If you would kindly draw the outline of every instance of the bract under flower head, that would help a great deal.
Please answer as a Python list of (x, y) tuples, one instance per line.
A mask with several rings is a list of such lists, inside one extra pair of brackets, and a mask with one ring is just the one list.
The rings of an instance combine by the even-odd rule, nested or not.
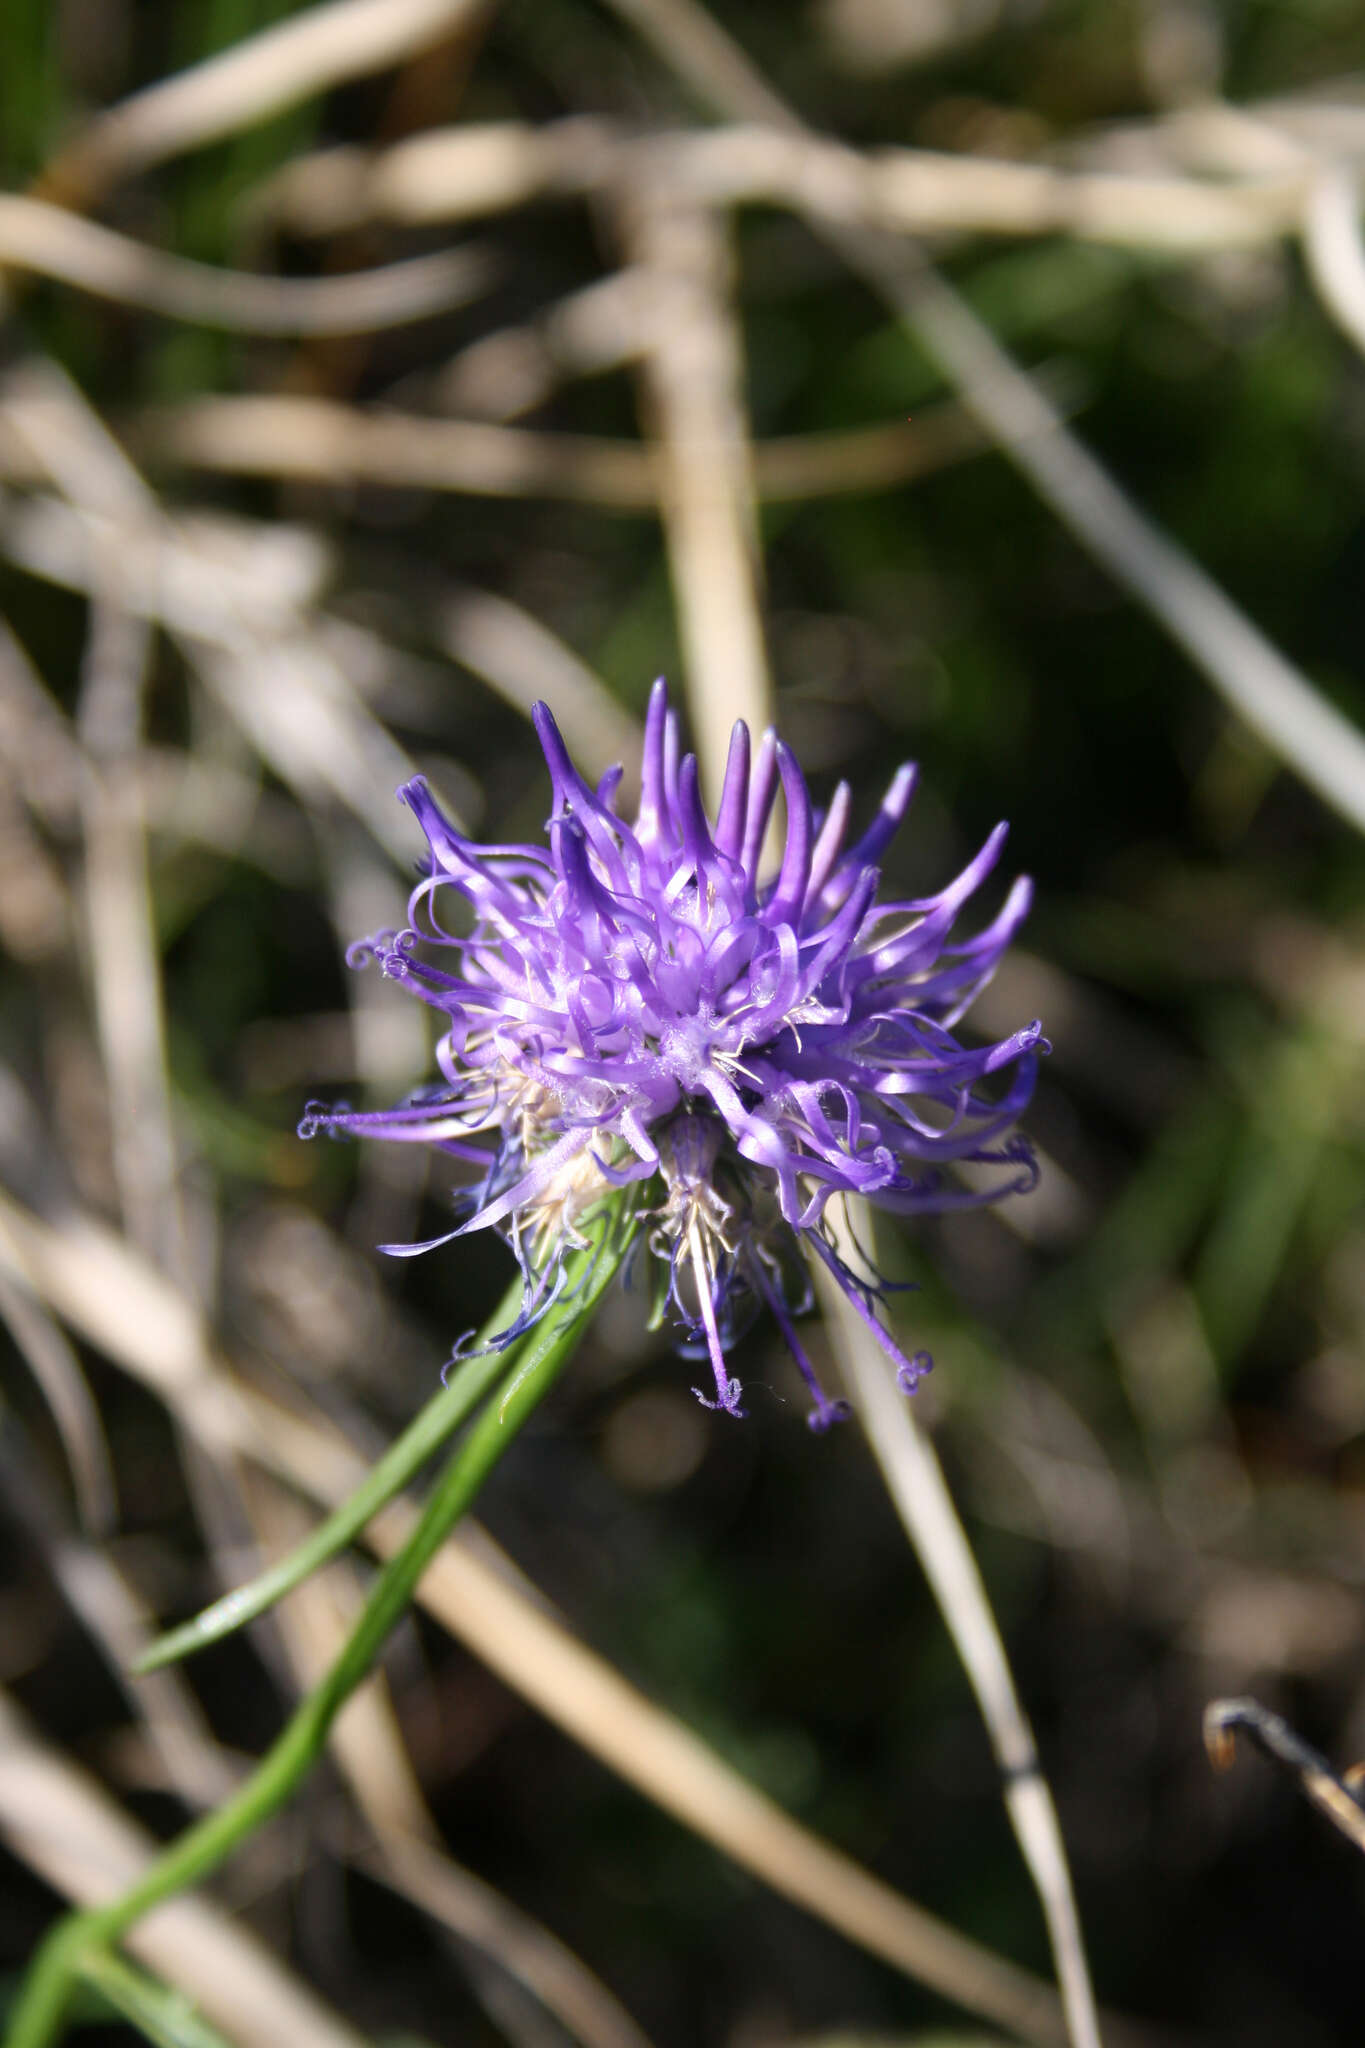
[[(444, 1014), (439, 1084), (393, 1110), (369, 1113), (312, 1105), (302, 1125), (434, 1145), (483, 1169), (452, 1237), (493, 1226), (512, 1244), (526, 1281), (522, 1314), (501, 1341), (509, 1342), (549, 1307), (582, 1218), (611, 1189), (638, 1182), (673, 1312), (714, 1371), (713, 1404), (741, 1414), (741, 1392), (724, 1359), (756, 1308), (772, 1310), (814, 1397), (813, 1427), (840, 1412), (822, 1393), (790, 1319), (809, 1303), (806, 1250), (826, 1263), (912, 1387), (925, 1365), (901, 1356), (876, 1314), (881, 1285), (859, 1275), (835, 1249), (825, 1212), (832, 1199), (856, 1193), (902, 1213), (945, 1210), (1028, 1189), (1037, 1175), (1025, 1141), (1007, 1136), (1032, 1092), (1041, 1029), (1035, 1022), (995, 1044), (967, 1051), (952, 1032), (1027, 914), (1030, 885), (1017, 880), (995, 920), (971, 939), (953, 937), (960, 910), (998, 861), (1004, 826), (938, 895), (878, 902), (879, 861), (911, 802), (915, 770), (902, 767), (863, 836), (846, 846), (851, 794), (843, 783), (819, 818), (792, 752), (769, 730), (753, 751), (745, 724), (735, 725), (717, 817), (709, 819), (661, 681), (649, 699), (638, 815), (631, 825), (614, 808), (620, 768), (592, 789), (573, 764), (546, 705), (533, 713), (554, 791), (546, 845), (477, 846), (450, 825), (420, 777), (400, 790), (428, 838), (431, 868), (411, 896), (409, 927), (356, 948)], [(785, 799), (786, 841), (776, 875), (761, 875), (762, 851), (779, 789)], [(1005, 1168), (999, 1185), (971, 1191), (944, 1176), (959, 1161)]]

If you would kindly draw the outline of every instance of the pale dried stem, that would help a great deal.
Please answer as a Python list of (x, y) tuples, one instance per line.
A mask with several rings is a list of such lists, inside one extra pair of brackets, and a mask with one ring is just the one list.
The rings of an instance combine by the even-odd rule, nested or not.
[[(918, 1908), (786, 1815), (672, 1717), (651, 1703), (578, 1641), (468, 1540), (448, 1545), (419, 1590), (422, 1603), (511, 1685), (630, 1783), (781, 1893), (896, 1967), (972, 2010), (1041, 2045), (1066, 2040), (1060, 2005), (1050, 1988)], [(86, 1338), (154, 1391), (212, 1450), (249, 1456), (321, 1504), (334, 1505), (364, 1477), (365, 1465), (324, 1418), (293, 1416), (241, 1385), (211, 1350), (193, 1307), (109, 1231), (82, 1216), (56, 1229), (0, 1196), (0, 1260)], [(381, 1555), (392, 1555), (411, 1526), (413, 1510), (398, 1502), (375, 1522), (369, 1538)], [(1124, 2026), (1125, 2040), (1150, 2038)]]
[[(127, 1950), (188, 1998), (240, 2048), (367, 2048), (361, 2036), (223, 1910), (200, 1896), (177, 1899), (145, 1917), (126, 1937)], [(131, 1888), (159, 1852), (155, 1839), (125, 1815), (92, 1779), (45, 1743), (6, 1695), (0, 1692), (0, 1833), (13, 1853), (79, 1906), (105, 1903)]]
[(18, 784), (24, 800), (47, 825), (67, 830), (76, 820), (82, 766), (80, 750), (69, 721), (30, 662), (26, 652), (5, 621), (0, 618), (0, 757)]
[(450, 250), (332, 278), (294, 279), (220, 269), (159, 251), (43, 201), (0, 194), (0, 267), (42, 275), (103, 299), (195, 323), (247, 334), (301, 336), (362, 333), (401, 325), (466, 303), (485, 288), (493, 272), (486, 252), (472, 248)]
[[(1359, 163), (1365, 156), (1365, 106), (1332, 100), (1329, 86), (1311, 86), (1300, 96), (1274, 97), (1237, 104), (1210, 97), (1173, 108), (1153, 120), (1111, 124), (1073, 146), (1077, 161), (1107, 169), (1173, 165), (1217, 180), (1257, 180), (1281, 178), (1314, 162)], [(1340, 81), (1347, 91), (1358, 93), (1358, 77)]]
[[(1081, 544), (1158, 620), (1232, 706), (1306, 782), (1353, 823), (1365, 828), (1365, 739), (1271, 644), (1183, 549), (1150, 522), (1064, 423), (1035, 381), (1023, 373), (956, 293), (908, 248), (887, 236), (857, 229), (829, 237), (832, 246), (884, 298), (957, 389), (963, 403)], [(694, 91), (727, 120), (758, 121), (799, 134), (800, 121), (715, 20), (691, 0), (611, 0), (616, 11), (656, 45)]]
[(101, 547), (117, 548), (122, 602), (132, 614), (162, 622), (186, 652), (202, 680), (276, 773), (314, 810), (338, 803), (355, 814), (404, 871), (418, 845), (416, 829), (392, 801), (392, 790), (414, 773), (411, 761), (365, 706), (345, 667), (309, 613), (326, 561), (312, 537), (282, 526), (259, 527), (215, 517), (161, 517), (131, 528), (81, 515), (54, 501), (36, 500), (0, 509), (0, 549), (29, 572), (78, 591), (96, 592)]
[[(209, 1725), (182, 1671), (169, 1668), (138, 1676), (131, 1669), (155, 1635), (152, 1617), (106, 1549), (71, 1536), (64, 1512), (51, 1496), (40, 1466), (19, 1438), (3, 1450), (5, 1489), (13, 1512), (23, 1520), (43, 1546), (48, 1565), (71, 1610), (100, 1651), (111, 1674), (127, 1700), (171, 1787), (192, 1807), (213, 1806), (233, 1789), (238, 1777), (214, 1742)], [(0, 1275), (0, 1289), (19, 1291), (9, 1275)]]
[[(1019, 1698), (987, 1592), (931, 1442), (917, 1422), (892, 1366), (826, 1267), (817, 1264), (814, 1277), (835, 1354), (889, 1492), (922, 1565), (977, 1700), (1001, 1773), (1004, 1800), (1021, 1850), (1044, 1909), (1072, 2040), (1076, 2048), (1100, 2048), (1099, 2028), (1072, 1885), (1055, 1806), (1040, 1765), (1032, 1730)], [(848, 1204), (858, 1212), (852, 1221), (829, 1211), (840, 1255), (856, 1267), (860, 1259), (856, 1241), (869, 1242), (872, 1222), (864, 1203)]]
[(760, 614), (756, 501), (743, 396), (743, 368), (738, 324), (731, 302), (731, 260), (726, 223), (711, 213), (679, 202), (663, 183), (647, 180), (617, 195), (617, 211), (631, 263), (652, 279), (656, 308), (640, 363), (643, 411), (657, 440), (660, 505), (683, 651), (685, 674), (704, 798), (718, 803), (731, 723), (741, 717), (757, 732), (769, 724), (772, 693)]
[(560, 297), (525, 324), (491, 330), (458, 353), (440, 374), (431, 393), (434, 402), (453, 415), (505, 422), (547, 401), (565, 380), (602, 374), (636, 361), (654, 311), (649, 279), (633, 268), (622, 268)]
[(180, 1201), (160, 972), (137, 761), (141, 740), (143, 690), (150, 651), (148, 626), (124, 602), (120, 533), (155, 521), (154, 501), (76, 388), (53, 365), (33, 363), (9, 377), (4, 392), (5, 413), (66, 495), (90, 536), (90, 620), (76, 728), (84, 752), (80, 797), (85, 856), (83, 870), (86, 939), (101, 1051), (108, 1082), (115, 1174), (129, 1235), (184, 1285), (189, 1285), (189, 1262)]
[(0, 1317), (39, 1387), (57, 1429), (69, 1465), (78, 1517), (86, 1532), (103, 1535), (115, 1524), (117, 1495), (108, 1446), (100, 1415), (78, 1357), (58, 1324), (38, 1301), (8, 1274), (0, 1273)]
[[(653, 512), (659, 504), (661, 484), (657, 451), (632, 441), (501, 426), (478, 420), (431, 419), (392, 411), (365, 410), (322, 399), (254, 396), (197, 399), (144, 411), (130, 424), (133, 444), (150, 460), (222, 474), (259, 475), (345, 485), (356, 482), (503, 497), (550, 497), (625, 512)], [(981, 451), (984, 439), (958, 408), (939, 405), (916, 414), (915, 421), (773, 439), (750, 444), (754, 495), (766, 502), (790, 502), (894, 486)]]
[(493, 593), (464, 589), (448, 601), (441, 614), (441, 640), (450, 654), (527, 717), (538, 698), (551, 703), (571, 754), (594, 785), (613, 765), (622, 764), (626, 770), (621, 793), (627, 805), (638, 792), (642, 734), (638, 723), (625, 712), (600, 678), (560, 639), (520, 607)]
[(875, 227), (902, 235), (1069, 235), (1078, 239), (1181, 256), (1267, 244), (1296, 231), (1307, 183), (1303, 168), (1283, 165), (1219, 183), (1169, 175), (1092, 174), (1059, 167), (903, 148), (867, 150), (758, 119), (711, 131), (656, 132), (641, 141), (604, 121), (576, 118), (539, 127), (513, 122), (430, 130), (380, 153), (330, 151), (286, 166), (257, 197), (257, 214), (298, 233), (327, 233), (373, 220), (420, 225), (487, 217), (539, 200), (562, 200), (620, 188), (642, 175), (665, 189), (679, 206), (777, 205), (833, 225)]
[(53, 196), (76, 205), (115, 182), (171, 158), (262, 123), (281, 110), (357, 76), (393, 65), (462, 31), (470, 31), (487, 11), (486, 0), (333, 0), (298, 13), (176, 75), (134, 95), (97, 117), (48, 167), (42, 187)]
[(1233, 709), (1303, 781), (1352, 824), (1365, 830), (1365, 737), (1272, 644), (1184, 549), (1149, 520), (1065, 424), (1036, 382), (1022, 373), (962, 300), (942, 280), (890, 244), (861, 251), (856, 264), (884, 293), (957, 387), (961, 399), (1085, 549), (1155, 617)]
[(141, 722), (140, 698), (149, 652), (149, 629), (113, 600), (93, 603), (78, 727), (85, 743), (86, 775), (83, 804), (85, 924), (100, 1044), (108, 1085), (116, 1179), (130, 1235), (185, 1284), (189, 1278), (189, 1259), (178, 1185), (178, 1164), (167, 1059), (164, 1010), (137, 761)]
[(372, 1877), (408, 1899), (466, 1943), (486, 1953), (543, 2005), (584, 2048), (649, 2048), (648, 2038), (600, 1980), (556, 1937), (465, 1868), (422, 1842), (393, 1833), (384, 1837), (377, 1852), (357, 1859)]
[[(336, 1721), (329, 1741), (336, 1761), (377, 1840), (379, 1853), (365, 1860), (381, 1880), (493, 1958), (586, 2048), (648, 2048), (646, 2037), (603, 1984), (555, 1937), (443, 1853), (401, 1739), (382, 1674), (377, 1674), (354, 1694)], [(341, 1650), (363, 1598), (353, 1567), (342, 1561), (305, 1581), (276, 1611), (301, 1691), (319, 1682)], [(269, 1553), (284, 1554), (308, 1533), (312, 1522), (279, 1486), (261, 1476), (251, 1488), (262, 1544)]]
[[(986, 1596), (946, 1491), (940, 1484), (934, 1518), (912, 1510), (907, 1524), (964, 1661), (994, 1741), (1008, 1754), (1029, 1755), (1036, 1775), (1031, 1738), (1015, 1694)], [(1007, 1804), (1047, 1922), (1072, 2048), (1095, 2048), (1099, 2038), (1094, 2002), (1066, 1860), (1050, 1797), (1040, 1777), (1007, 1788)], [(775, 120), (784, 128), (797, 129), (796, 120), (710, 16), (687, 0), (620, 0), (619, 10), (660, 46), (694, 87), (716, 97), (721, 110), (732, 117)], [(901, 1473), (917, 1447), (931, 1454), (904, 1430), (893, 1440), (901, 1448), (886, 1475), (903, 1513)], [(881, 1427), (897, 1426), (879, 1412), (872, 1433), (875, 1444)], [(864, 233), (853, 237), (858, 248), (874, 239)], [(873, 267), (875, 282), (885, 288), (882, 273)], [(972, 404), (975, 390), (965, 385), (964, 396)], [(849, 1349), (851, 1367), (862, 1353)], [(900, 255), (899, 245), (887, 240), (886, 246)]]
[(1304, 218), (1304, 252), (1308, 271), (1323, 304), (1358, 351), (1365, 352), (1365, 251), (1359, 214), (1360, 199), (1355, 176), (1340, 167), (1328, 166), (1314, 179)]

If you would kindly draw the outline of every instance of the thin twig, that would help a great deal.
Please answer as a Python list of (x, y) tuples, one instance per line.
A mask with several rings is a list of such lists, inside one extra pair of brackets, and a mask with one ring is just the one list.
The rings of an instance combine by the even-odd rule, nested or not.
[[(322, 399), (278, 396), (208, 397), (144, 410), (130, 423), (130, 443), (148, 460), (218, 473), (306, 479), (339, 485), (361, 482), (396, 488), (424, 488), (498, 497), (550, 497), (626, 512), (654, 512), (661, 496), (658, 457), (650, 448), (629, 440), (509, 427), (478, 420), (431, 419), (391, 410), (361, 409)], [(894, 486), (979, 452), (986, 442), (958, 407), (926, 407), (912, 422), (770, 439), (752, 444), (753, 489), (764, 502), (790, 502)]]
[(1365, 737), (1279, 651), (1180, 546), (1148, 520), (1063, 422), (1035, 382), (1022, 374), (956, 292), (893, 248), (864, 251), (871, 259), (868, 271), (959, 389), (959, 395), (1081, 544), (1157, 619), (1243, 720), (1265, 740), (1273, 752), (1348, 821), (1365, 830)]
[(316, 632), (307, 611), (326, 558), (311, 537), (281, 526), (253, 528), (241, 521), (187, 517), (118, 528), (49, 500), (31, 500), (19, 506), (0, 506), (0, 550), (29, 571), (70, 588), (93, 591), (104, 544), (117, 549), (121, 598), (130, 612), (164, 622), (186, 651), (204, 682), (277, 773), (314, 807), (335, 801), (354, 812), (401, 868), (409, 867), (415, 835), (390, 793), (414, 772), (409, 758), (368, 710), (337, 656)]
[(1215, 1700), (1206, 1707), (1203, 1723), (1204, 1742), (1212, 1764), (1220, 1770), (1229, 1768), (1234, 1760), (1236, 1735), (1244, 1734), (1273, 1761), (1292, 1774), (1302, 1792), (1355, 1847), (1365, 1852), (1365, 1798), (1361, 1790), (1362, 1771), (1359, 1765), (1343, 1777), (1283, 1719), (1249, 1698)]
[(1365, 253), (1359, 216), (1359, 195), (1355, 178), (1341, 167), (1327, 166), (1313, 181), (1304, 215), (1303, 248), (1308, 271), (1324, 305), (1358, 350), (1365, 352)]
[[(1055, 406), (1007, 354), (960, 296), (903, 245), (887, 236), (856, 230), (830, 237), (831, 245), (887, 301), (957, 389), (963, 403), (1081, 544), (1154, 616), (1246, 722), (1324, 799), (1358, 827), (1365, 828), (1365, 737), (1285, 659), (1186, 552), (1148, 520), (1083, 444), (1068, 432)], [(799, 129), (799, 121), (721, 27), (691, 0), (612, 0), (612, 5), (672, 61), (692, 87), (726, 117)]]
[[(833, 1320), (833, 1340), (890, 1493), (920, 1557), (978, 1701), (1002, 1775), (1005, 1802), (1044, 1905), (1056, 1948), (1065, 1960), (1059, 1974), (1068, 1999), (1074, 2040), (1096, 2046), (1099, 2039), (1073, 1892), (1055, 1808), (1039, 1762), (1033, 1735), (1018, 1695), (988, 1597), (931, 1442), (914, 1417), (883, 1354), (867, 1340), (866, 1327), (851, 1313), (845, 1294), (817, 1277), (826, 1315)], [(851, 1239), (843, 1245), (846, 1255), (857, 1257)]]
[(638, 789), (642, 734), (638, 723), (625, 712), (599, 677), (560, 639), (520, 607), (493, 593), (467, 589), (457, 592), (442, 608), (439, 634), (448, 652), (528, 717), (537, 698), (551, 702), (572, 755), (595, 783), (611, 766), (624, 765), (623, 801), (628, 801)]
[(524, 324), (494, 329), (459, 351), (439, 374), (430, 391), (434, 403), (455, 416), (505, 422), (545, 403), (566, 380), (605, 373), (636, 361), (657, 311), (648, 278), (633, 268), (621, 268), (563, 295)]
[[(1100, 2048), (1099, 2027), (1075, 1899), (1059, 1822), (986, 1590), (931, 1441), (915, 1419), (891, 1365), (826, 1269), (820, 1265), (813, 1274), (835, 1352), (891, 1497), (924, 1570), (975, 1695), (1001, 1772), (1003, 1797), (1018, 1843), (1044, 1909), (1074, 2048)], [(859, 1259), (852, 1229), (844, 1226), (840, 1248), (846, 1259)], [(866, 1242), (870, 1220), (864, 1212), (859, 1224)], [(841, 1221), (830, 1217), (838, 1236)]]
[(418, 224), (486, 218), (538, 200), (564, 200), (622, 186), (644, 171), (681, 203), (714, 208), (760, 204), (794, 208), (826, 223), (882, 228), (900, 234), (1070, 235), (1077, 239), (1180, 256), (1266, 244), (1295, 232), (1302, 210), (1306, 173), (1294, 165), (1221, 183), (1191, 178), (1079, 172), (1055, 166), (887, 146), (862, 152), (847, 143), (758, 119), (708, 131), (653, 131), (643, 141), (603, 120), (577, 117), (537, 127), (515, 121), (432, 129), (376, 154), (330, 151), (286, 165), (256, 197), (257, 215), (299, 233), (323, 233), (373, 220)]
[[(172, 1670), (136, 1675), (132, 1669), (155, 1635), (152, 1617), (105, 1547), (73, 1536), (29, 1446), (13, 1425), (0, 1439), (0, 1467), (10, 1511), (22, 1519), (42, 1547), (50, 1569), (72, 1611), (100, 1651), (113, 1678), (128, 1701), (173, 1790), (192, 1807), (214, 1804), (232, 1788), (237, 1774), (227, 1764), (183, 1672)], [(0, 1275), (0, 1288), (15, 1289), (15, 1284), (8, 1274)]]
[[(936, 1460), (905, 1414), (899, 1395), (890, 1403), (882, 1359), (873, 1363), (861, 1339), (854, 1341), (848, 1304), (838, 1289), (826, 1289), (835, 1332), (888, 1484), (935, 1591), (1006, 1772), (1006, 1804), (1047, 1922), (1068, 2030), (1074, 2048), (1099, 2048), (1098, 2020), (1066, 1856), (1049, 1791), (1040, 1774), (1030, 1732), (1015, 1692), (986, 1594), (941, 1476), (935, 1488)], [(789, 128), (795, 121), (710, 17), (688, 0), (622, 0), (621, 10), (664, 46), (675, 61), (682, 41), (686, 75), (710, 89), (721, 83), (727, 111), (769, 119), (775, 111)]]
[(0, 1273), (0, 1318), (32, 1372), (55, 1424), (69, 1465), (79, 1523), (92, 1537), (107, 1534), (116, 1520), (117, 1496), (108, 1444), (99, 1412), (78, 1357), (60, 1327), (43, 1306), (7, 1273)]
[(661, 511), (684, 657), (684, 667), (703, 791), (718, 803), (732, 721), (742, 717), (756, 733), (769, 723), (772, 692), (760, 613), (756, 499), (744, 403), (741, 345), (730, 285), (731, 260), (725, 223), (710, 213), (678, 201), (665, 184), (647, 180), (617, 194), (618, 212), (631, 264), (653, 280), (656, 312), (640, 362), (643, 411), (657, 438)]
[[(176, 1899), (142, 1922), (127, 1936), (127, 1948), (166, 1981), (177, 1986), (242, 2048), (367, 2048), (360, 2035), (273, 1956), (253, 1935), (210, 1901), (198, 1897)], [(100, 1904), (120, 1894), (147, 1868), (157, 1851), (156, 1840), (125, 1815), (86, 1774), (43, 1741), (7, 1695), (0, 1693), (0, 1832), (10, 1849), (63, 1895), (82, 1905)]]
[(98, 297), (182, 320), (241, 333), (275, 336), (314, 336), (363, 333), (399, 326), (467, 303), (488, 287), (494, 270), (488, 252), (474, 247), (453, 249), (335, 277), (298, 279), (221, 269), (160, 251), (41, 200), (0, 194), (0, 267), (46, 276)]
[[(785, 1814), (679, 1722), (649, 1701), (574, 1637), (470, 1542), (448, 1544), (418, 1589), (422, 1604), (508, 1682), (629, 1782), (784, 1895), (891, 1964), (1039, 2046), (1066, 2040), (1059, 2002), (1050, 1987), (924, 1912)], [(293, 1415), (245, 1387), (212, 1351), (194, 1308), (127, 1245), (92, 1218), (72, 1216), (57, 1230), (0, 1193), (0, 1261), (88, 1340), (150, 1388), (213, 1450), (250, 1457), (323, 1505), (335, 1506), (366, 1476), (367, 1466), (321, 1415)], [(391, 1556), (410, 1530), (413, 1511), (395, 1502), (368, 1535), (380, 1555)]]
[(112, 183), (172, 157), (258, 125), (285, 108), (354, 77), (392, 65), (477, 23), (488, 0), (329, 0), (283, 20), (184, 71), (135, 94), (95, 118), (49, 165), (40, 184), (45, 195), (77, 206)]
[[(544, 1928), (443, 1853), (401, 1741), (382, 1673), (376, 1673), (353, 1697), (333, 1728), (331, 1746), (336, 1760), (376, 1838), (379, 1850), (364, 1860), (375, 1875), (492, 1958), (542, 2004), (586, 2048), (650, 2048), (647, 2039), (617, 2000), (579, 1959)], [(277, 1612), (302, 1691), (318, 1683), (340, 1651), (359, 1611), (360, 1592), (348, 1570), (336, 1564), (302, 1583)], [(310, 1525), (290, 1494), (262, 1479), (253, 1490), (268, 1548), (284, 1550), (306, 1535)]]
[(155, 502), (70, 380), (49, 363), (31, 362), (11, 375), (6, 387), (6, 410), (80, 516), (88, 519), (91, 538), (91, 608), (76, 729), (83, 749), (81, 808), (85, 856), (83, 874), (86, 935), (102, 1056), (109, 1087), (115, 1174), (130, 1235), (184, 1285), (189, 1283), (188, 1257), (179, 1197), (160, 970), (139, 781), (133, 770), (141, 739), (143, 691), (150, 651), (147, 623), (124, 603), (117, 534), (155, 521)]

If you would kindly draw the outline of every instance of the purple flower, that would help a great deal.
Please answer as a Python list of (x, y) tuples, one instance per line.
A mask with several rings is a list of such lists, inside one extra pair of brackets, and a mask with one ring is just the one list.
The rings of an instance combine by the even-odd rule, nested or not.
[[(900, 768), (872, 824), (846, 848), (851, 793), (843, 783), (819, 818), (792, 752), (769, 730), (752, 755), (746, 726), (735, 725), (717, 818), (709, 820), (662, 681), (649, 699), (638, 817), (629, 825), (614, 810), (619, 767), (593, 791), (574, 767), (548, 708), (533, 713), (554, 790), (548, 845), (477, 846), (451, 827), (420, 777), (400, 790), (430, 842), (430, 871), (412, 893), (409, 928), (353, 948), (352, 961), (370, 957), (443, 1014), (439, 1083), (396, 1109), (366, 1114), (311, 1104), (302, 1126), (431, 1144), (482, 1169), (449, 1238), (492, 1226), (512, 1245), (524, 1277), (523, 1311), (498, 1342), (511, 1343), (555, 1300), (580, 1222), (611, 1190), (637, 1182), (661, 1298), (715, 1374), (709, 1405), (743, 1413), (725, 1353), (759, 1307), (771, 1310), (814, 1398), (811, 1426), (822, 1429), (843, 1410), (823, 1394), (792, 1323), (810, 1301), (808, 1252), (830, 1268), (911, 1389), (930, 1361), (903, 1358), (876, 1313), (884, 1285), (857, 1272), (835, 1247), (826, 1212), (832, 1199), (855, 1193), (901, 1213), (947, 1210), (1030, 1188), (1037, 1174), (1026, 1142), (1008, 1134), (1030, 1097), (1042, 1039), (1036, 1022), (994, 1045), (967, 1051), (952, 1032), (1026, 915), (1031, 888), (1017, 880), (995, 920), (973, 938), (952, 937), (960, 910), (997, 862), (1007, 829), (1000, 825), (960, 875), (936, 896), (878, 902), (879, 862), (912, 799), (914, 769)], [(786, 801), (786, 841), (777, 875), (761, 880), (761, 853), (779, 787)], [(969, 1190), (944, 1176), (959, 1161), (1007, 1168), (999, 1185)]]

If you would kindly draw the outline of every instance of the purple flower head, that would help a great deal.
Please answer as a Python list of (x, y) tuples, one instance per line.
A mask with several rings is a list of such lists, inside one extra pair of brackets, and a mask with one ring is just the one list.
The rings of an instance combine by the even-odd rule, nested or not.
[[(1035, 1022), (993, 1045), (967, 1051), (952, 1029), (992, 973), (1029, 907), (1030, 885), (1017, 880), (995, 920), (973, 938), (953, 937), (960, 910), (1000, 857), (1004, 826), (941, 893), (878, 903), (879, 861), (911, 802), (915, 771), (903, 766), (863, 836), (846, 846), (851, 795), (843, 783), (820, 818), (791, 751), (769, 730), (752, 753), (746, 726), (735, 725), (717, 817), (704, 811), (694, 755), (680, 755), (677, 721), (658, 682), (648, 704), (639, 813), (630, 825), (614, 809), (619, 767), (592, 790), (575, 767), (547, 707), (533, 713), (554, 791), (547, 846), (479, 846), (454, 830), (419, 777), (400, 791), (428, 837), (431, 867), (411, 896), (409, 928), (356, 948), (444, 1014), (439, 1084), (393, 1110), (365, 1114), (313, 1105), (301, 1126), (431, 1144), (481, 1169), (451, 1237), (493, 1226), (509, 1241), (524, 1274), (523, 1310), (499, 1342), (516, 1338), (557, 1298), (566, 1248), (583, 1243), (578, 1224), (613, 1189), (637, 1182), (664, 1301), (715, 1377), (707, 1404), (743, 1413), (725, 1354), (756, 1311), (771, 1310), (816, 1402), (809, 1422), (823, 1429), (841, 1410), (822, 1393), (792, 1321), (810, 1303), (808, 1252), (830, 1268), (911, 1389), (929, 1361), (902, 1357), (876, 1312), (883, 1285), (858, 1273), (836, 1249), (825, 1211), (833, 1198), (856, 1193), (903, 1214), (965, 1206), (1031, 1187), (1037, 1175), (1026, 1142), (1008, 1134), (1031, 1095), (1042, 1038)], [(762, 850), (779, 788), (785, 800), (786, 842), (776, 875), (762, 874)], [(1006, 1168), (998, 1185), (970, 1190), (944, 1176), (959, 1161)]]

